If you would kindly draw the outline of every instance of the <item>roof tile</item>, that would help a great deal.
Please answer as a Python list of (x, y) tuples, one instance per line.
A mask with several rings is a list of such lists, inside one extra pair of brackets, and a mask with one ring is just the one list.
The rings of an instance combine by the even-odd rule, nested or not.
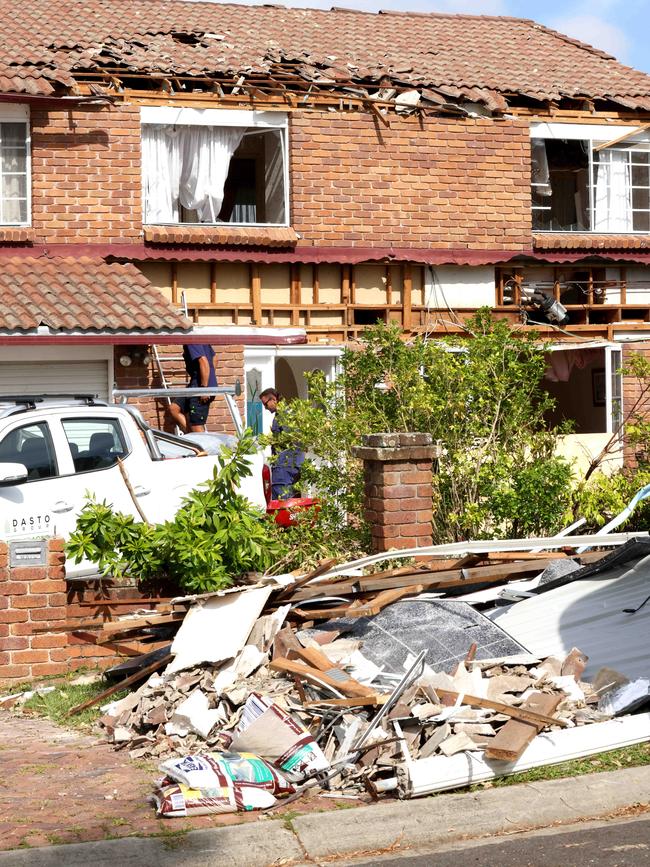
[(86, 0), (72, 5), (68, 0), (24, 0), (17, 15), (15, 0), (0, 0), (0, 91), (45, 94), (73, 84), (75, 72), (112, 69), (123, 74), (130, 72), (160, 75), (265, 74), (282, 69), (307, 80), (353, 78), (377, 83), (384, 75), (403, 86), (423, 85), (451, 97), (500, 104), (497, 96), (514, 94), (539, 100), (567, 97), (611, 100), (630, 107), (650, 108), (650, 76), (620, 64), (606, 53), (526, 19), (482, 16), (310, 9), (172, 0)]
[(217, 226), (148, 226), (144, 228), (145, 241), (152, 243), (177, 244), (187, 244), (223, 246), (269, 247), (294, 247), (298, 240), (298, 235), (292, 228), (267, 226), (255, 227), (233, 227), (226, 224)]
[(597, 234), (571, 232), (567, 233), (541, 233), (533, 235), (533, 245), (535, 250), (586, 250), (601, 251), (605, 250), (650, 249), (650, 236), (646, 235)]
[(0, 331), (33, 331), (43, 324), (56, 332), (125, 332), (129, 333), (185, 331), (191, 329), (191, 322), (173, 310), (161, 294), (133, 264), (106, 263), (103, 259), (86, 257), (78, 258), (11, 257), (3, 260), (0, 272)]

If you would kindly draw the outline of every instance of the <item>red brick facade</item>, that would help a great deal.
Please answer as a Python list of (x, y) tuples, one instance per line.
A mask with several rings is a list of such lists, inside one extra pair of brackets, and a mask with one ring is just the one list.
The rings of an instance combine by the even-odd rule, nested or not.
[(32, 142), (32, 221), (35, 243), (119, 243), (140, 242), (142, 234), (140, 114), (138, 106), (121, 107), (63, 111), (31, 109)]
[[(386, 128), (369, 113), (293, 112), (290, 117), (291, 224), (301, 237), (298, 246), (323, 245), (527, 249), (531, 236), (529, 135), (526, 121), (423, 117), (393, 118)], [(134, 105), (64, 111), (31, 109), (32, 136), (33, 243), (139, 243), (143, 240), (142, 215), (140, 110)]]
[[(623, 381), (623, 417), (635, 407), (635, 414), (644, 415), (647, 419), (650, 415), (650, 396), (644, 388), (644, 383), (632, 376), (624, 376)], [(643, 355), (650, 363), (650, 343), (637, 343), (635, 344), (626, 344), (623, 353), (623, 365), (627, 365), (632, 354)], [(626, 443), (624, 451), (625, 465), (630, 466), (636, 466), (638, 447), (632, 446)], [(643, 455), (644, 460), (650, 459), (650, 454)]]
[(290, 117), (292, 224), (306, 243), (322, 245), (483, 248), (527, 249), (531, 237), (530, 148), (527, 122), (407, 117), (392, 120), (388, 129), (370, 114), (295, 113)]
[[(112, 619), (111, 609), (100, 606), (103, 601), (120, 598), (136, 599), (140, 595), (136, 587), (114, 587), (110, 581), (103, 580), (100, 588), (95, 581), (76, 581), (70, 585), (66, 582), (62, 539), (54, 538), (48, 541), (48, 565), (9, 567), (8, 562), (8, 544), (0, 540), (0, 687), (50, 676), (64, 674), (85, 667), (105, 667), (118, 661), (119, 657), (112, 648), (96, 645), (63, 629), (64, 626), (94, 619), (103, 611), (107, 619)], [(118, 612), (123, 615), (138, 607), (136, 602), (133, 606), (121, 605)], [(89, 606), (81, 602), (97, 603)]]

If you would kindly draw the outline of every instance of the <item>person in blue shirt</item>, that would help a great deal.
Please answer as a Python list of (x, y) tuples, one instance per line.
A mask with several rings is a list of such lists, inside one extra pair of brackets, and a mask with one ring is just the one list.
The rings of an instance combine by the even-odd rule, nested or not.
[[(275, 461), (271, 469), (272, 475), (272, 499), (288, 499), (299, 496), (296, 486), (300, 476), (300, 469), (305, 458), (305, 453), (297, 447), (278, 450), (276, 446), (272, 446)], [(285, 429), (279, 423), (276, 415), (278, 404), (281, 399), (279, 392), (273, 388), (268, 388), (260, 393), (260, 400), (265, 408), (274, 415), (271, 432), (275, 437)]]
[[(216, 387), (217, 381), (214, 366), (214, 359), (215, 353), (213, 347), (207, 344), (185, 344), (183, 348), (183, 356), (187, 374), (189, 379), (188, 388), (205, 387)], [(169, 407), (171, 416), (183, 432), (204, 432), (210, 406), (215, 396), (202, 395), (188, 398), (177, 397), (173, 399)]]

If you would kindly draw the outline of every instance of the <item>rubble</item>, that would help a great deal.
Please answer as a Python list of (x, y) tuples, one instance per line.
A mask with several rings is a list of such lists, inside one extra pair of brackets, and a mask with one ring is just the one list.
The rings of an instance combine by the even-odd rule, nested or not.
[[(555, 576), (549, 583), (539, 582), (538, 594), (551, 594), (555, 582), (565, 584), (596, 573), (603, 552), (587, 552), (553, 568), (558, 554), (492, 550), (438, 563), (434, 556), (416, 564), (366, 575), (352, 563), (349, 569), (323, 567), (307, 575), (288, 575), (249, 586), (164, 603), (166, 614), (147, 619), (146, 629), (174, 626), (178, 630), (170, 649), (136, 691), (102, 708), (101, 726), (117, 749), (127, 750), (131, 758), (158, 758), (163, 777), (154, 793), (160, 814), (170, 816), (238, 809), (263, 809), (275, 803), (275, 798), (317, 787), (344, 797), (376, 797), (388, 791), (409, 798), (532, 766), (605, 750), (624, 743), (650, 740), (650, 715), (622, 716), (630, 707), (641, 710), (648, 695), (647, 679), (629, 684), (625, 674), (607, 669), (590, 673), (588, 654), (570, 645), (562, 655), (531, 654), (522, 630), (515, 639), (491, 619), (504, 600), (465, 602), (477, 587), (521, 581), (522, 574)], [(220, 781), (196, 794), (183, 779), (170, 773), (170, 761), (208, 764)], [(258, 774), (269, 784), (253, 793), (236, 791), (222, 782), (231, 761), (245, 774)], [(127, 618), (109, 623), (111, 637), (133, 627)], [(388, 590), (407, 590), (385, 606)], [(511, 607), (528, 605), (529, 597)]]

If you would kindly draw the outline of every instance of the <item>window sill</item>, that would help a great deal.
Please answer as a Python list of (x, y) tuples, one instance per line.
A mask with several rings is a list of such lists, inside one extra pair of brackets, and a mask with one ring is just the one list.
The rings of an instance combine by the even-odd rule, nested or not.
[(177, 225), (171, 226), (144, 226), (144, 237), (146, 242), (157, 244), (189, 244), (207, 246), (287, 247), (294, 247), (299, 236), (292, 228), (277, 226), (261, 226), (243, 227), (224, 224), (217, 226)]
[(589, 250), (598, 249), (650, 249), (650, 234), (644, 234), (571, 232), (544, 232), (534, 231), (533, 236), (533, 246), (535, 250), (574, 249), (585, 249)]
[(34, 231), (32, 227), (8, 226), (4, 226), (0, 225), (0, 242), (7, 243), (29, 243), (34, 241)]

